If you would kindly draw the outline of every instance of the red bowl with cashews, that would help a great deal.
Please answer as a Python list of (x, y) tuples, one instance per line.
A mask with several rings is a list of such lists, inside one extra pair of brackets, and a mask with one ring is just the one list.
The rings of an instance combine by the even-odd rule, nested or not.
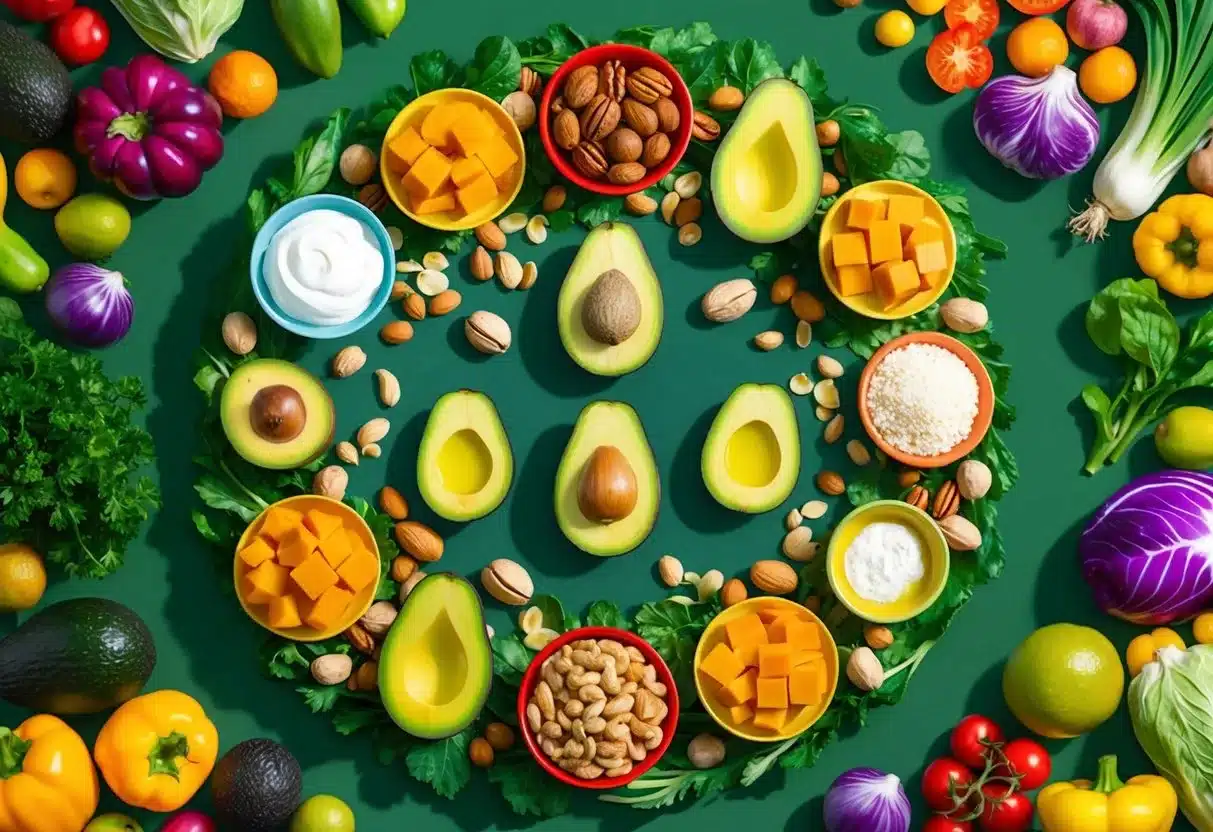
[[(636, 635), (624, 630), (606, 627), (583, 627), (565, 633), (554, 640), (535, 656), (524, 675), (517, 700), (517, 715), (522, 736), (526, 746), (540, 767), (556, 779), (575, 787), (596, 790), (606, 790), (624, 786), (648, 771), (667, 751), (673, 739), (680, 713), (678, 693), (673, 677), (666, 663), (651, 645)], [(664, 701), (668, 710), (660, 725), (662, 736), (654, 749), (648, 750), (644, 760), (633, 763), (631, 771), (622, 776), (609, 777), (604, 774), (594, 779), (583, 779), (563, 769), (542, 750), (540, 738), (532, 728), (526, 711), (538, 686), (543, 681), (542, 667), (547, 660), (558, 655), (564, 646), (580, 640), (597, 640), (608, 639), (638, 650), (655, 670), (656, 682), (666, 687)], [(563, 747), (565, 738), (557, 742)]]

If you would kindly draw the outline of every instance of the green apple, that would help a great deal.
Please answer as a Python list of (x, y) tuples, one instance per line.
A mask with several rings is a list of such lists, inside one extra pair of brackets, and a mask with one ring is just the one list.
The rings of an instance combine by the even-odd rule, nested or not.
[(143, 832), (141, 825), (133, 819), (120, 814), (111, 813), (96, 817), (86, 826), (83, 832)]
[(316, 795), (304, 802), (295, 813), (290, 826), (290, 832), (355, 832), (355, 820), (352, 810), (341, 799), (328, 795)]

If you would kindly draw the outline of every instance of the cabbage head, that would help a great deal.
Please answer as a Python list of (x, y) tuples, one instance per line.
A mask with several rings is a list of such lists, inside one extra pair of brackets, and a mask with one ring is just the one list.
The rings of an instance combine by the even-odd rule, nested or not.
[(1185, 651), (1172, 646), (1163, 647), (1132, 682), (1129, 689), (1129, 711), (1137, 740), (1160, 774), (1176, 788), (1182, 812), (1200, 832), (1213, 832), (1213, 645), (1196, 645)]
[(213, 51), (220, 37), (236, 23), (242, 12), (244, 0), (112, 0), (114, 5), (143, 41), (154, 50), (169, 58), (188, 63), (198, 62)]
[(1093, 592), (1096, 602), (1105, 612), (1138, 624), (1160, 625), (1193, 617), (1213, 601), (1213, 476), (1202, 472), (1170, 470), (1146, 474), (1116, 492), (1091, 519), (1080, 538), (1079, 549), (1084, 577)]

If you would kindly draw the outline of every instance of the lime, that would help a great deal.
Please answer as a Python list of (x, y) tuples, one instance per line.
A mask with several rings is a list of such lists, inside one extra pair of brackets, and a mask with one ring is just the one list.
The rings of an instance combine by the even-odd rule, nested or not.
[(35, 606), (41, 598), (45, 590), (47, 582), (47, 577), (41, 556), (31, 548), (23, 544), (0, 544), (0, 612), (12, 612), (26, 610)]
[(102, 194), (85, 194), (73, 198), (57, 212), (54, 221), (55, 229), (63, 245), (73, 254), (84, 259), (97, 260), (109, 257), (125, 242), (131, 230), (131, 217), (125, 206), (115, 198)]
[(1052, 738), (1070, 738), (1089, 732), (1113, 715), (1120, 703), (1124, 686), (1124, 670), (1114, 644), (1093, 628), (1064, 623), (1041, 627), (1019, 645), (1008, 660), (1003, 677), (1003, 693), (1009, 709), (1029, 729), (1042, 736)]
[(301, 805), (293, 817), (290, 827), (290, 832), (355, 832), (355, 820), (352, 810), (341, 799), (328, 795), (317, 795), (310, 798)]

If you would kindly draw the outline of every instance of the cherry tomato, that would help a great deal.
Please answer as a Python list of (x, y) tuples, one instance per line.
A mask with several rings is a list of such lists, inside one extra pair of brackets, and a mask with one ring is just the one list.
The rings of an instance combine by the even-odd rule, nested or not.
[(971, 832), (973, 823), (966, 821), (954, 820), (944, 815), (937, 814), (930, 817), (923, 826), (922, 832)]
[(75, 0), (2, 0), (3, 4), (7, 7), (18, 17), (24, 20), (34, 22), (44, 22), (52, 19), (66, 12), (74, 6)]
[(946, 24), (949, 29), (954, 28), (964, 23), (972, 24), (977, 30), (979, 35), (982, 40), (988, 39), (995, 31), (1001, 18), (997, 0), (949, 0), (944, 10)]
[(946, 812), (958, 808), (953, 797), (954, 793), (963, 791), (975, 778), (973, 771), (958, 760), (948, 757), (935, 760), (927, 767), (923, 774), (921, 788), (924, 799), (929, 807), (937, 811)]
[(1003, 784), (990, 783), (982, 787), (982, 792), (986, 799), (985, 806), (978, 821), (980, 829), (984, 832), (1024, 832), (1029, 829), (1034, 815), (1034, 807), (1030, 799), (1021, 792), (1009, 793), (1009, 787)]
[(950, 736), (950, 746), (953, 757), (976, 771), (983, 771), (986, 766), (986, 757), (990, 743), (1003, 742), (1003, 732), (994, 721), (984, 716), (974, 714), (965, 717), (957, 724)]
[(1003, 748), (1003, 753), (1007, 758), (1013, 774), (1021, 776), (1019, 791), (1030, 791), (1040, 788), (1048, 780), (1051, 773), (1051, 759), (1046, 749), (1036, 741), (1024, 737), (1009, 741)]
[(955, 94), (967, 88), (979, 88), (988, 81), (993, 71), (993, 56), (987, 46), (981, 42), (977, 29), (971, 24), (965, 23), (953, 29), (946, 30), (935, 37), (927, 51), (926, 64), (930, 78), (944, 91)]
[(110, 41), (110, 30), (105, 20), (98, 11), (84, 7), (76, 7), (56, 18), (50, 25), (49, 40), (52, 47), (62, 60), (69, 64), (78, 66), (94, 62), (103, 56), (108, 48)]
[(1034, 16), (1051, 14), (1065, 7), (1071, 0), (1008, 0), (1009, 5), (1023, 14)]

